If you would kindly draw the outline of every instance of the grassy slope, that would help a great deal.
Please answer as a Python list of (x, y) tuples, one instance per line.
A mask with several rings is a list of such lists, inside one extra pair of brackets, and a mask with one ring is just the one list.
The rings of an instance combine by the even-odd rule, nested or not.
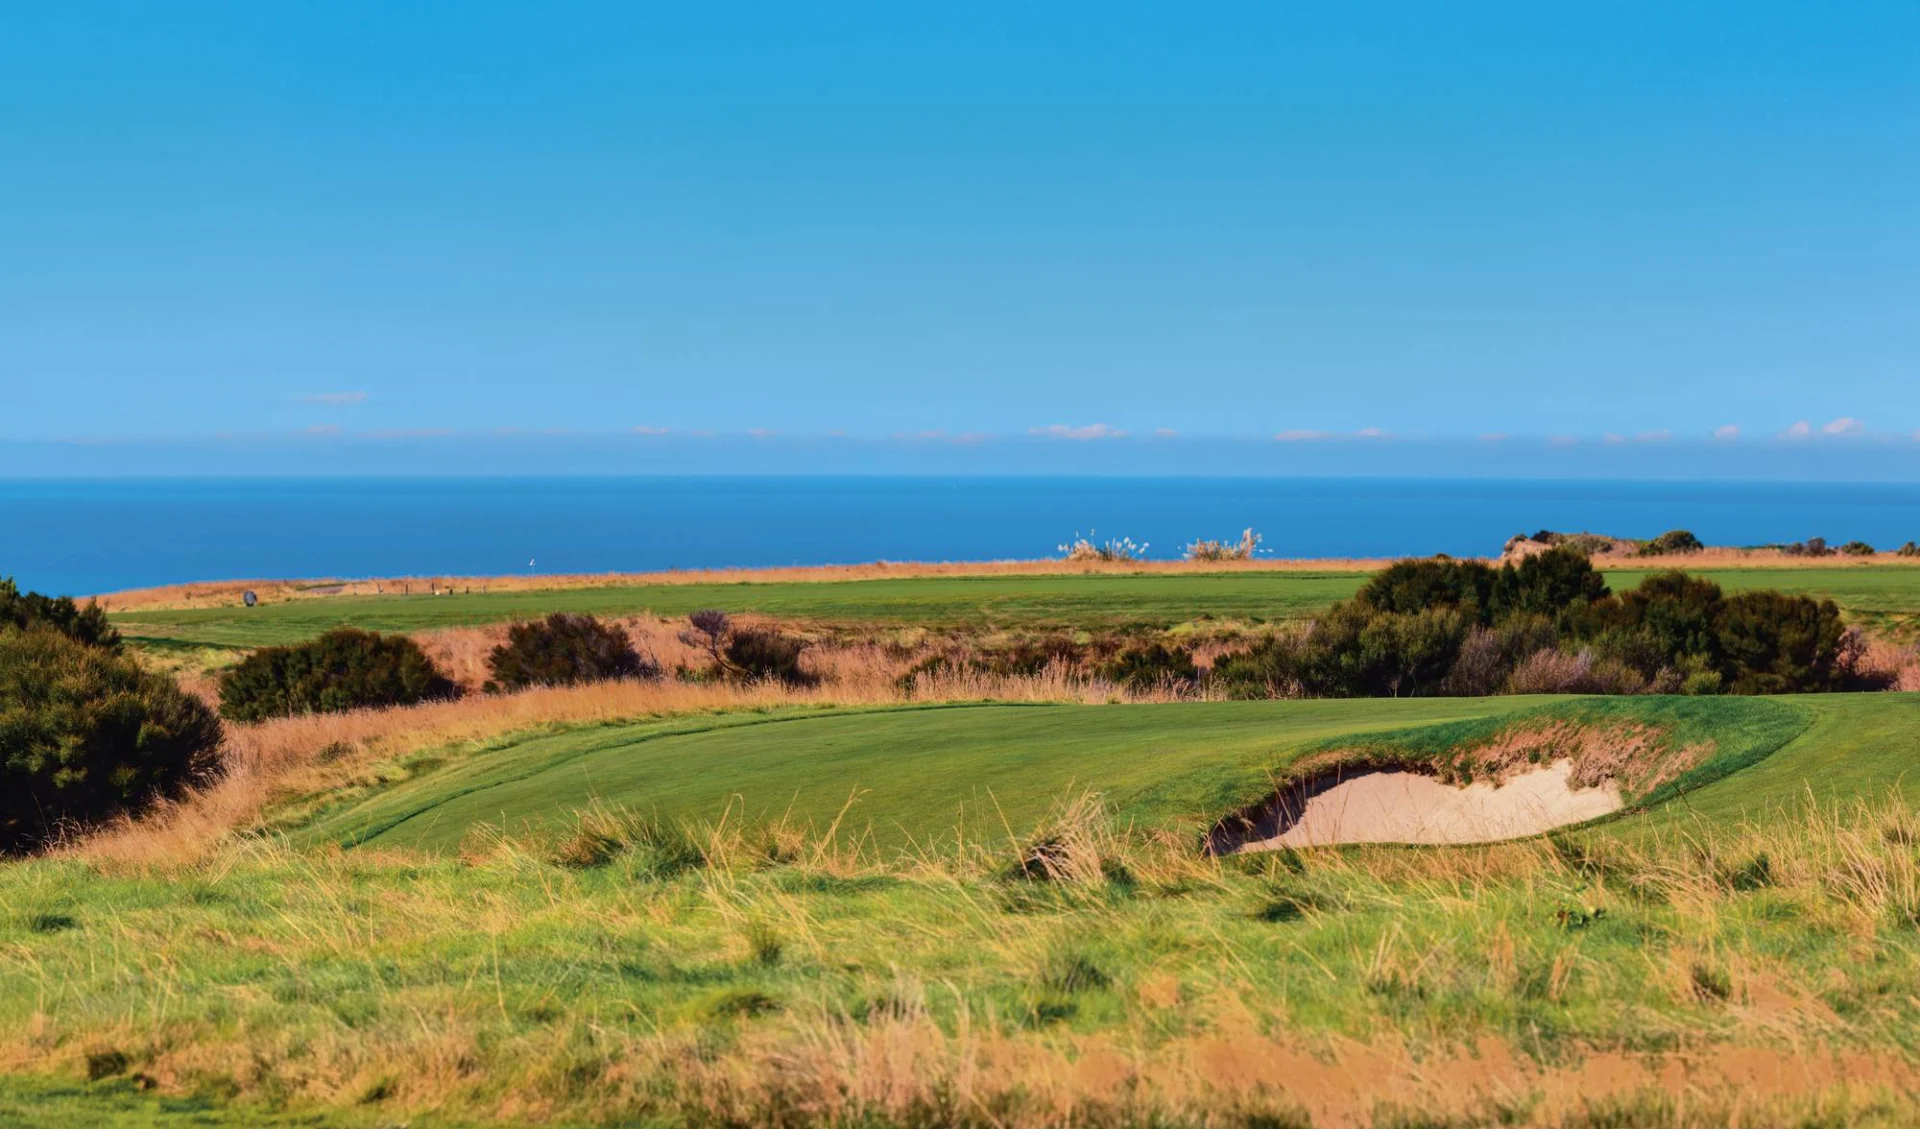
[(325, 815), (304, 835), (342, 843), (451, 849), (476, 825), (489, 824), (509, 832), (566, 826), (573, 812), (592, 802), (675, 818), (714, 819), (731, 803), (751, 823), (790, 812), (797, 822), (825, 826), (858, 789), (848, 823), (888, 845), (927, 841), (964, 824), (972, 838), (1032, 827), (1063, 794), (1080, 787), (1099, 791), (1141, 825), (1203, 825), (1260, 795), (1271, 775), (1304, 751), (1336, 744), (1388, 744), (1414, 749), (1471, 739), (1519, 713), (1539, 709), (1553, 714), (1652, 721), (1686, 744), (1711, 736), (1720, 754), (1696, 781), (1765, 756), (1805, 728), (1806, 711), (1778, 701), (1745, 699), (1625, 699), (1612, 701), (1499, 698), (1191, 703), (1128, 706), (1000, 705), (722, 717), (586, 729), (528, 740), (420, 774), (355, 806)]
[[(1284, 1055), (1324, 1033), (1436, 1049), (1467, 1040), (1554, 1064), (1599, 1046), (1651, 1052), (1749, 1042), (1790, 1048), (1752, 1068), (1764, 1072), (1834, 1048), (1914, 1053), (1920, 951), (1908, 903), (1883, 905), (1852, 882), (1861, 867), (1911, 877), (1911, 850), (1870, 822), (1852, 853), (1831, 853), (1831, 826), (1704, 852), (1678, 842), (1609, 886), (1526, 849), (1318, 853), (1202, 872), (1148, 865), (1140, 888), (1026, 889), (989, 877), (833, 873), (793, 863), (663, 875), (643, 852), (577, 871), (511, 849), (474, 860), (368, 851), (304, 852), (264, 843), (162, 875), (100, 873), (74, 861), (38, 860), (0, 867), (0, 1051), (22, 1054), (38, 1077), (0, 1079), (0, 1126), (450, 1126), (420, 1110), (449, 1104), (451, 1117), (508, 1126), (512, 1095), (556, 1103), (556, 1122), (679, 1123), (646, 1102), (716, 1054), (758, 1062), (757, 1035), (802, 1048), (869, 1031), (876, 1002), (906, 1000), (952, 1031), (962, 1006), (1011, 1064), (1056, 1054), (1051, 1030), (1122, 1038), (1147, 1061), (1218, 1052), (1217, 1031), (1247, 1025), (1277, 1042), (1248, 1046), (1249, 1057)], [(1237, 757), (1366, 725), (1467, 725), (1468, 710), (1521, 703), (1362, 703), (921, 710), (842, 716), (850, 727), (972, 727), (975, 740), (1063, 716), (1050, 747), (1091, 771), (1171, 769), (1188, 743)], [(1878, 792), (1920, 753), (1920, 697), (1881, 695), (1764, 702), (1734, 700), (1553, 703), (1549, 708), (1695, 711), (1688, 722), (1728, 733), (1775, 729), (1766, 713), (1810, 713), (1815, 725), (1764, 761), (1690, 794), (1687, 810), (1719, 817), (1802, 794), (1809, 778), (1825, 793)], [(812, 734), (808, 748), (848, 756), (816, 719), (744, 726), (657, 743), (722, 761), (779, 751), (744, 739)], [(84, 1054), (110, 1051), (161, 1076), (166, 1097), (139, 1094), (124, 1077), (90, 1086), (76, 1081)], [(1672, 1125), (1670, 1107), (1595, 1124)], [(1742, 1125), (1840, 1124), (1760, 1115), (1743, 1107)], [(1773, 878), (1741, 885), (1747, 862), (1771, 857)], [(1703, 857), (1722, 860), (1733, 877), (1693, 879)], [(1151, 722), (1159, 736), (1127, 746), (1120, 731)], [(974, 755), (1031, 755), (988, 741)], [(874, 756), (923, 755), (886, 742)], [(1605, 916), (1563, 923), (1597, 905)], [(1904, 1123), (1905, 1106), (1875, 1124)]]
[[(561, 610), (613, 615), (652, 612), (672, 616), (707, 607), (834, 623), (880, 622), (931, 626), (1060, 627), (1085, 628), (1134, 624), (1166, 626), (1200, 617), (1277, 620), (1303, 616), (1348, 596), (1365, 580), (1361, 573), (1243, 573), (1121, 576), (1007, 576), (792, 583), (636, 586), (430, 597), (318, 598), (260, 607), (137, 612), (115, 617), (124, 632), (152, 646), (208, 645), (246, 647), (301, 640), (343, 623), (392, 632), (521, 620)], [(1865, 566), (1856, 569), (1730, 570), (1704, 573), (1731, 590), (1769, 588), (1832, 597), (1857, 616), (1874, 624), (1902, 628), (1920, 616), (1920, 568)], [(1614, 570), (1608, 576), (1615, 588), (1634, 585), (1646, 572)]]

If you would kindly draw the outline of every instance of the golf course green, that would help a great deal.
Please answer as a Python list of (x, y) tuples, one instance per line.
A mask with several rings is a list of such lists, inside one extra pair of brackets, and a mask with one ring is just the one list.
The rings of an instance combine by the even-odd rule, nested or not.
[(1301, 753), (1342, 746), (1413, 758), (1478, 740), (1511, 723), (1640, 724), (1660, 729), (1679, 743), (1708, 742), (1713, 752), (1675, 788), (1656, 794), (1658, 819), (1707, 817), (1728, 824), (1807, 797), (1873, 796), (1899, 784), (1920, 760), (1920, 698), (1887, 694), (1784, 698), (1446, 699), (1207, 702), (1127, 705), (979, 705), (739, 714), (587, 728), (511, 742), (464, 757), (423, 757), (410, 777), (357, 803), (323, 812), (298, 837), (355, 846), (452, 849), (481, 826), (510, 835), (568, 827), (580, 810), (597, 805), (674, 820), (763, 822), (783, 817), (821, 829), (839, 818), (842, 831), (893, 847), (926, 844), (962, 831), (984, 836), (1036, 825), (1051, 805), (1075, 790), (1098, 791), (1135, 826), (1201, 827), (1259, 796)]
[[(1353, 594), (1368, 576), (1360, 572), (1238, 572), (1234, 573), (1031, 575), (757, 583), (637, 585), (489, 593), (319, 597), (251, 608), (223, 607), (118, 613), (111, 618), (126, 636), (147, 647), (206, 646), (244, 648), (301, 641), (338, 626), (406, 632), (536, 618), (558, 610), (612, 616), (648, 613), (674, 617), (706, 607), (821, 623), (1000, 629), (1165, 627), (1207, 616), (1219, 619), (1279, 621), (1307, 616)], [(1699, 572), (1731, 591), (1766, 588), (1833, 599), (1860, 622), (1901, 631), (1920, 615), (1920, 567), (1862, 566), (1853, 568), (1728, 569)], [(1632, 587), (1653, 570), (1609, 569), (1606, 577), (1615, 590)]]

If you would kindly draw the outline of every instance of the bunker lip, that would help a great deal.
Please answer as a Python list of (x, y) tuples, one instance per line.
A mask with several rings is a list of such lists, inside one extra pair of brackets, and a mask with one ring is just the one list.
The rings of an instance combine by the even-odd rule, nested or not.
[(1462, 786), (1448, 785), (1430, 773), (1409, 770), (1404, 766), (1339, 770), (1293, 785), (1237, 829), (1228, 825), (1217, 828), (1208, 846), (1215, 853), (1268, 850), (1353, 843), (1465, 844), (1521, 838), (1618, 812), (1625, 804), (1618, 784), (1608, 779), (1588, 788), (1573, 784), (1573, 762), (1564, 759), (1512, 775), (1500, 782), (1482, 781)]
[(1513, 726), (1474, 742), (1424, 756), (1395, 756), (1391, 749), (1334, 749), (1303, 758), (1273, 794), (1220, 820), (1206, 835), (1205, 850), (1214, 855), (1250, 850), (1360, 842), (1467, 843), (1517, 838), (1593, 819), (1622, 809), (1630, 798), (1644, 797), (1710, 756), (1713, 743), (1679, 744), (1661, 727), (1635, 722), (1587, 722), (1561, 718)]

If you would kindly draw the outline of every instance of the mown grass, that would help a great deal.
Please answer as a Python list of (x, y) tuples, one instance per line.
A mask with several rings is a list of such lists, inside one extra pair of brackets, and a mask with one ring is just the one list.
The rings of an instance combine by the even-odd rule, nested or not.
[(605, 615), (655, 614), (678, 615), (707, 607), (837, 624), (882, 623), (924, 626), (1096, 628), (1140, 624), (1167, 626), (1206, 615), (1223, 618), (1279, 620), (1302, 616), (1352, 594), (1366, 574), (1289, 572), (1185, 575), (1000, 576), (782, 583), (674, 584), (430, 596), (329, 597), (262, 606), (135, 612), (114, 618), (123, 631), (135, 639), (245, 647), (297, 641), (344, 623), (381, 631), (414, 631), (533, 618), (559, 610)]
[(1057, 704), (912, 707), (859, 711), (774, 711), (591, 728), (496, 746), (477, 756), (424, 760), (399, 783), (303, 828), (300, 841), (453, 850), (479, 826), (510, 834), (562, 825), (593, 803), (645, 811), (670, 820), (716, 818), (723, 810), (752, 823), (783, 817), (820, 827), (839, 817), (843, 829), (892, 850), (961, 828), (987, 835), (1033, 823), (1069, 788), (1093, 788), (1108, 797), (1120, 815), (1144, 828), (1182, 828), (1196, 834), (1224, 814), (1262, 797), (1298, 756), (1331, 748), (1365, 748), (1371, 757), (1428, 755), (1433, 749), (1487, 739), (1502, 725), (1644, 723), (1682, 744), (1711, 742), (1716, 754), (1680, 782), (1689, 788), (1765, 756), (1806, 728), (1805, 711), (1778, 700), (1633, 698), (1577, 701), (1508, 697), (1488, 699), (1329, 700), (1168, 703), (1119, 707)]
[[(812, 582), (645, 585), (429, 596), (325, 597), (260, 606), (133, 612), (113, 616), (122, 631), (148, 649), (243, 648), (300, 641), (339, 625), (408, 632), (527, 619), (562, 610), (616, 616), (646, 612), (674, 616), (706, 607), (840, 625), (877, 624), (976, 629), (1166, 627), (1208, 616), (1218, 619), (1280, 621), (1308, 616), (1355, 592), (1368, 575), (1360, 572), (1243, 572), (1215, 574), (945, 577)], [(1766, 588), (1833, 598), (1860, 622), (1890, 633), (1910, 635), (1920, 616), (1920, 567), (1862, 566), (1852, 568), (1726, 569), (1701, 572), (1730, 590)], [(1617, 590), (1638, 583), (1650, 570), (1609, 569), (1608, 580)]]

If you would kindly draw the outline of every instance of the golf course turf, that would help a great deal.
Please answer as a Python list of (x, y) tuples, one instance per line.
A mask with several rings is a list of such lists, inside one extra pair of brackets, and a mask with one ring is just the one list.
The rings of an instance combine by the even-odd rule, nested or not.
[[(821, 623), (980, 628), (1100, 628), (1138, 625), (1164, 627), (1200, 618), (1279, 621), (1307, 616), (1353, 594), (1368, 576), (1358, 572), (1242, 572), (1075, 576), (1010, 575), (804, 582), (646, 585), (443, 595), (328, 596), (267, 605), (130, 612), (111, 617), (124, 634), (143, 646), (251, 647), (300, 641), (340, 625), (405, 632), (503, 622), (566, 611), (612, 616), (650, 613), (674, 617), (705, 607)], [(1728, 569), (1699, 572), (1731, 591), (1765, 588), (1835, 599), (1853, 618), (1886, 631), (1905, 632), (1920, 616), (1920, 566), (1862, 566), (1854, 568)], [(1608, 569), (1609, 584), (1617, 590), (1633, 586), (1652, 569)]]
[(297, 838), (357, 846), (453, 849), (479, 826), (508, 835), (564, 829), (580, 810), (597, 805), (670, 820), (792, 821), (820, 829), (839, 819), (842, 831), (887, 847), (926, 845), (964, 830), (977, 839), (1030, 828), (1064, 795), (1079, 788), (1101, 793), (1121, 817), (1140, 826), (1199, 829), (1258, 797), (1302, 753), (1333, 748), (1363, 749), (1376, 759), (1442, 754), (1510, 724), (1645, 724), (1681, 743), (1710, 742), (1714, 752), (1679, 783), (1648, 798), (1729, 821), (1797, 798), (1809, 786), (1864, 794), (1893, 785), (1920, 751), (1920, 738), (1900, 734), (1920, 720), (1920, 702), (1902, 695), (1852, 695), (1827, 698), (1423, 699), (1163, 703), (1125, 706), (969, 705), (846, 711), (780, 711), (588, 728), (530, 738), (443, 762), (429, 753), (408, 779), (302, 827)]

